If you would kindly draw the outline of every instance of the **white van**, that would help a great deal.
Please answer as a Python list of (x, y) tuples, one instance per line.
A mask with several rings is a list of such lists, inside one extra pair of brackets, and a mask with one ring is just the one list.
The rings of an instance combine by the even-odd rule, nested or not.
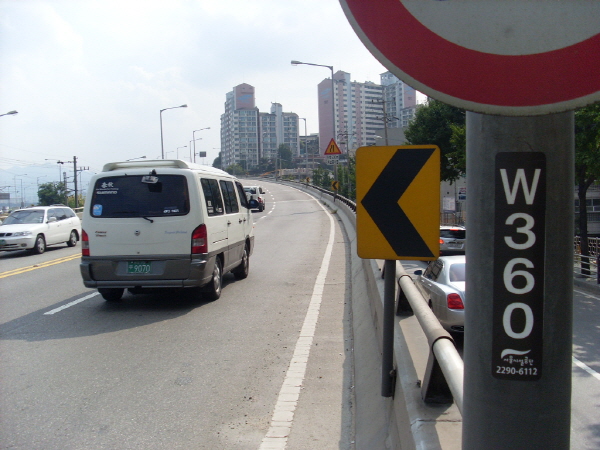
[(249, 269), (249, 258), (253, 251), (254, 239), (251, 206), (246, 197), (242, 184), (234, 177), (221, 170), (177, 160), (153, 160), (109, 163), (91, 179), (82, 222), (82, 260), (79, 266), (85, 287), (97, 288), (106, 301), (120, 301), (125, 288), (134, 294), (150, 288), (175, 288), (202, 287), (207, 297), (214, 300), (220, 298), (223, 274), (231, 271), (238, 279), (247, 278)]

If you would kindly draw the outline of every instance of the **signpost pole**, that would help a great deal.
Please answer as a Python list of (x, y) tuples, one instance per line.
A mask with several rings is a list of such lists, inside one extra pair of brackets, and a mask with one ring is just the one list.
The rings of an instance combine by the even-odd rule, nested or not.
[(382, 380), (381, 395), (384, 397), (392, 397), (394, 393), (395, 372), (393, 363), (394, 341), (395, 298), (396, 264), (396, 260), (385, 260), (384, 265), (385, 274), (384, 283), (384, 294), (382, 342)]
[(470, 301), (465, 311), (463, 439), (461, 448), (470, 450), (509, 449), (570, 449), (570, 417), (572, 334), (572, 295), (573, 246), (574, 125), (572, 112), (532, 117), (494, 116), (468, 112), (467, 117), (467, 163), (469, 190), (467, 227), (469, 231), (467, 277)]

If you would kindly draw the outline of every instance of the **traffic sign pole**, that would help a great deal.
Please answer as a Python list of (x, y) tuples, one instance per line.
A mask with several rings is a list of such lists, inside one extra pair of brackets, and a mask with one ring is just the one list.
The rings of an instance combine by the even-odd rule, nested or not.
[(573, 251), (574, 121), (572, 112), (532, 117), (494, 116), (468, 112), (467, 117), (467, 169), (471, 188), (467, 201), (468, 259), (466, 283), (469, 287), (468, 306), (465, 310), (463, 434), (462, 447), (469, 450), (510, 449), (569, 449), (572, 340), (572, 283)]
[(381, 395), (384, 397), (393, 397), (395, 384), (396, 374), (393, 361), (394, 357), (394, 336), (395, 304), (396, 260), (384, 260), (384, 296), (383, 300), (384, 304), (383, 308), (382, 345), (382, 372)]

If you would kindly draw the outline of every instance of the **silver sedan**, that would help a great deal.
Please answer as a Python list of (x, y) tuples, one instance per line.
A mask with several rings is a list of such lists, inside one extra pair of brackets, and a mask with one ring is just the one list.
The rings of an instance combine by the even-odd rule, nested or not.
[(420, 270), (413, 272), (418, 276), (415, 281), (416, 286), (424, 297), (444, 328), (449, 332), (462, 333), (464, 329), (465, 285), (465, 256), (460, 254), (455, 256), (443, 256), (430, 263), (424, 272)]

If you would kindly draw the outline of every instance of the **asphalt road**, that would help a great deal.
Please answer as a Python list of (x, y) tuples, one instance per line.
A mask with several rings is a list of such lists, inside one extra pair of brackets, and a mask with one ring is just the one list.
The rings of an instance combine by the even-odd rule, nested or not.
[[(230, 275), (225, 277), (222, 298), (210, 303), (194, 292), (162, 292), (151, 295), (125, 295), (123, 302), (107, 303), (95, 291), (83, 287), (78, 270), (80, 248), (54, 247), (41, 256), (22, 253), (0, 254), (1, 353), (0, 380), (0, 448), (23, 449), (256, 449), (285, 435), (288, 449), (352, 448), (351, 337), (348, 331), (347, 244), (336, 218), (327, 213), (314, 199), (292, 188), (263, 183), (268, 192), (266, 211), (254, 213), (256, 241), (255, 251), (250, 260), (250, 276), (238, 282)], [(304, 372), (289, 373), (288, 368), (297, 349), (303, 352)], [(284, 404), (284, 419), (276, 414), (287, 394), (285, 380), (291, 381), (298, 396)], [(312, 330), (310, 354), (299, 343), (300, 330)]]

